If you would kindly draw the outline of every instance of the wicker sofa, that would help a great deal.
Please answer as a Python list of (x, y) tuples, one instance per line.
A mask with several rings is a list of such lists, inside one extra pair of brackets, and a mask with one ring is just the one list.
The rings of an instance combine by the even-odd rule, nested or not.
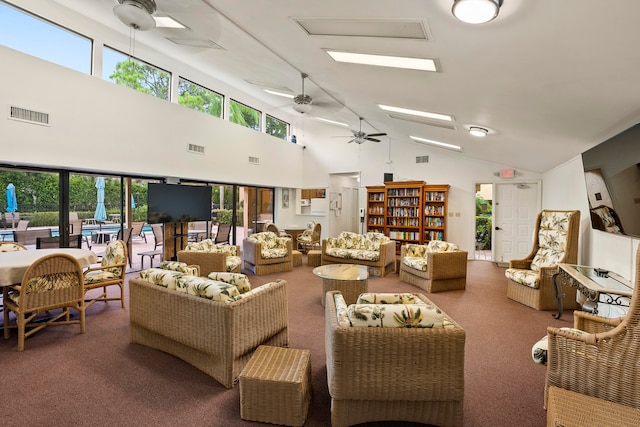
[(186, 263), (190, 265), (199, 265), (201, 276), (206, 276), (211, 272), (227, 272), (240, 273), (241, 267), (240, 247), (236, 245), (216, 244), (212, 239), (206, 239), (199, 242), (189, 244), (182, 250), (177, 253), (178, 261)]
[(363, 265), (377, 269), (382, 277), (386, 275), (389, 271), (395, 271), (396, 259), (396, 243), (381, 233), (371, 232), (361, 234), (343, 231), (336, 237), (330, 237), (322, 241), (321, 265), (334, 264), (354, 264)]
[(245, 297), (232, 302), (220, 302), (163, 287), (140, 278), (131, 278), (129, 282), (130, 304), (130, 341), (169, 353), (187, 362), (209, 375), (228, 389), (235, 384), (241, 371), (259, 345), (288, 346), (288, 322), (286, 281), (280, 280), (252, 289)]
[(466, 288), (467, 258), (468, 253), (459, 249), (458, 245), (438, 240), (432, 240), (427, 245), (411, 244), (402, 245), (399, 277), (401, 281), (415, 285), (431, 293), (450, 290), (461, 290)]
[(333, 427), (346, 426), (375, 421), (407, 421), (442, 426), (463, 426), (465, 331), (421, 294), (409, 294), (435, 309), (443, 317), (442, 326), (424, 327), (371, 327), (371, 325), (353, 326), (344, 320), (346, 304), (338, 300), (339, 291), (331, 291), (326, 294), (325, 309), (325, 346), (328, 387), (331, 398), (331, 419)]

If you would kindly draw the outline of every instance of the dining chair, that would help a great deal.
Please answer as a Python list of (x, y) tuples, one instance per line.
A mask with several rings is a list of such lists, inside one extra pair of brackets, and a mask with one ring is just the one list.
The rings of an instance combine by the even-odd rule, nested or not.
[[(103, 301), (120, 300), (123, 309), (125, 307), (124, 296), (124, 284), (127, 264), (128, 254), (127, 246), (123, 240), (116, 240), (109, 243), (106, 248), (101, 260), (101, 265), (97, 267), (92, 267), (84, 271), (84, 288), (86, 293), (92, 290), (102, 288), (102, 293), (94, 296), (87, 300), (85, 308), (87, 308), (99, 301)], [(108, 297), (107, 290), (107, 286), (118, 286), (120, 289), (120, 297)]]
[(127, 249), (129, 266), (132, 267), (131, 252), (130, 250), (131, 246), (131, 241), (133, 234), (133, 229), (131, 228), (127, 228), (119, 230), (116, 238), (117, 240), (121, 240), (124, 242)]
[[(4, 339), (10, 338), (10, 329), (18, 329), (18, 351), (23, 351), (25, 338), (46, 327), (60, 325), (79, 324), (81, 333), (85, 332), (84, 280), (81, 266), (77, 259), (67, 254), (57, 253), (40, 258), (31, 265), (24, 274), (21, 284), (5, 286), (3, 290), (4, 325)], [(38, 314), (61, 308), (62, 312), (45, 320), (37, 319)], [(79, 313), (79, 319), (71, 319), (70, 308), (76, 309)], [(10, 324), (10, 311), (15, 314), (15, 324)]]

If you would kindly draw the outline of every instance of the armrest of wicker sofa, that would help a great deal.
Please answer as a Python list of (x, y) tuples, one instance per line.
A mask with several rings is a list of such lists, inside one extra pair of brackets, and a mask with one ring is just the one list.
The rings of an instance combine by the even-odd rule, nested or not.
[(177, 252), (178, 261), (187, 263), (189, 265), (199, 265), (199, 276), (208, 276), (209, 273), (214, 272), (226, 272), (226, 262), (227, 254), (225, 253), (202, 252), (196, 251), (183, 251), (185, 250)]
[(379, 258), (382, 263), (383, 267), (392, 263), (393, 264), (393, 268), (395, 271), (396, 249), (396, 243), (393, 239), (391, 241), (381, 244), (379, 249), (380, 253), (380, 258)]

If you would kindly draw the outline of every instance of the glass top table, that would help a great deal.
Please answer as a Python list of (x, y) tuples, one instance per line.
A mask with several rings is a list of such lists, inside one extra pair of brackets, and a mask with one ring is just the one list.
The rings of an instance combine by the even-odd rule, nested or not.
[(367, 266), (352, 264), (330, 264), (317, 267), (313, 269), (313, 274), (322, 278), (323, 288), (321, 303), (324, 307), (326, 293), (333, 290), (337, 290), (342, 293), (347, 304), (354, 304), (360, 294), (368, 291), (369, 268)]
[(597, 303), (628, 307), (633, 290), (631, 282), (619, 275), (613, 272), (593, 267), (568, 264), (559, 264), (558, 272), (554, 277), (554, 281), (559, 310), (558, 315), (553, 317), (559, 318), (562, 314), (562, 304), (560, 296), (560, 286), (567, 284), (578, 289), (578, 291), (590, 301), (596, 303), (594, 313), (597, 314)]

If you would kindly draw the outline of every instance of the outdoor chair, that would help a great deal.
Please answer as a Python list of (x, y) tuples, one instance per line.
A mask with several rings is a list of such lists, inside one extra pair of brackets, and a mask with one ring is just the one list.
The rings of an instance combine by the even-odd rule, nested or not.
[(18, 224), (20, 220), (20, 213), (18, 212), (5, 212), (5, 221), (8, 226), (9, 224), (11, 228), (15, 228), (17, 222)]
[[(18, 329), (18, 351), (23, 351), (25, 338), (48, 326), (60, 325), (79, 324), (81, 333), (85, 333), (85, 315), (82, 267), (74, 257), (66, 254), (52, 254), (36, 260), (24, 274), (21, 285), (4, 286), (3, 295), (4, 317), (4, 339), (10, 338), (10, 329)], [(40, 313), (47, 312), (62, 307), (62, 312), (48, 319), (35, 321)], [(69, 307), (79, 311), (79, 319), (71, 320)], [(9, 312), (14, 312), (16, 323), (11, 326)]]
[(36, 245), (38, 237), (51, 237), (51, 228), (44, 228), (42, 229), (18, 230), (13, 230), (14, 241), (23, 245), (27, 246), (31, 246)]
[[(60, 248), (60, 236), (55, 236), (51, 237), (36, 237), (36, 249), (56, 248)], [(68, 247), (73, 248), (81, 248), (82, 241), (81, 236), (77, 235), (69, 235), (69, 243)]]
[(218, 244), (221, 243), (230, 243), (230, 237), (231, 225), (229, 224), (220, 224), (219, 223), (217, 232), (214, 241), (214, 243)]
[[(98, 301), (103, 301), (120, 300), (123, 309), (125, 307), (124, 296), (124, 285), (128, 254), (127, 246), (123, 240), (117, 240), (109, 243), (106, 248), (99, 267), (93, 267), (84, 271), (84, 288), (86, 292), (96, 289), (102, 288), (102, 293), (92, 297), (86, 301), (86, 309)], [(120, 297), (108, 297), (107, 292), (107, 286), (118, 286), (120, 289)]]
[[(557, 272), (559, 263), (576, 264), (578, 251), (578, 237), (580, 222), (580, 211), (556, 210), (544, 210), (539, 213), (536, 221), (533, 247), (530, 254), (523, 260), (510, 260), (510, 267), (504, 272), (508, 280), (507, 289), (507, 297), (513, 300), (538, 310), (552, 310), (558, 308), (553, 277)], [(564, 309), (574, 309), (578, 307), (576, 299), (576, 288), (570, 287), (564, 287), (562, 299)]]
[(546, 404), (550, 387), (556, 387), (640, 410), (640, 363), (640, 287), (640, 245), (637, 246), (636, 257), (635, 286), (626, 316), (615, 319), (607, 318), (583, 311), (574, 310), (574, 329), (548, 327), (548, 347), (545, 398)]
[(28, 220), (19, 220), (17, 225), (16, 227), (16, 231), (24, 231), (28, 229), (30, 221)]
[(157, 250), (158, 246), (163, 246), (164, 241), (163, 234), (163, 225), (161, 224), (151, 224), (152, 231), (154, 238), (155, 242), (154, 243), (154, 250)]
[[(83, 221), (78, 219), (70, 219), (69, 224), (69, 230), (70, 240), (72, 236), (78, 236), (80, 241), (80, 246), (76, 246), (81, 248), (82, 242), (86, 242), (88, 249), (91, 249), (91, 246), (89, 237), (83, 235)], [(74, 245), (70, 243), (70, 247), (77, 247)], [(77, 218), (77, 213), (76, 216)]]
[(131, 228), (126, 228), (122, 230), (119, 230), (117, 236), (116, 240), (121, 240), (124, 242), (127, 249), (129, 266), (132, 267), (131, 252), (131, 241), (133, 233), (133, 229)]
[(146, 244), (147, 242), (146, 236), (143, 230), (143, 228), (146, 223), (142, 221), (143, 222), (132, 222), (131, 226), (132, 232), (131, 230), (132, 238), (133, 239), (143, 239)]
[(311, 222), (306, 230), (302, 234), (298, 235), (296, 244), (298, 249), (303, 252), (306, 252), (313, 249), (317, 244), (319, 250), (321, 247), (321, 224), (313, 222)]

